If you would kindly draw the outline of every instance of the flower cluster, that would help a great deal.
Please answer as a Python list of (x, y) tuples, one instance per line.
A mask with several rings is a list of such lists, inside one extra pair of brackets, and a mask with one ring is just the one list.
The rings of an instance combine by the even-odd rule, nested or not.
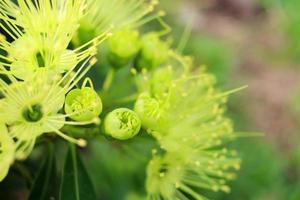
[(160, 151), (154, 151), (154, 158), (149, 164), (147, 172), (147, 180), (146, 187), (151, 199), (185, 199), (188, 197), (192, 197), (196, 199), (205, 199), (197, 191), (200, 189), (229, 192), (230, 188), (226, 184), (226, 180), (234, 178), (235, 176), (232, 170), (238, 170), (241, 163), (235, 151), (227, 149), (224, 145), (236, 137), (233, 130), (231, 121), (223, 116), (224, 110), (223, 105), (226, 101), (227, 93), (221, 93), (214, 88), (215, 78), (203, 71), (191, 70), (187, 62), (187, 68), (173, 67), (170, 66), (158, 68), (151, 73), (145, 73), (139, 82), (143, 91), (138, 98), (135, 104), (135, 110), (141, 118), (143, 127), (157, 139), (164, 153), (156, 153)]
[[(222, 92), (216, 89), (214, 76), (194, 66), (191, 58), (183, 56), (171, 48), (171, 44), (161, 39), (170, 29), (160, 18), (164, 12), (151, 13), (158, 1), (128, 0), (45, 0), (41, 1), (19, 0), (15, 3), (10, 0), (1, 0), (0, 5), (0, 25), (10, 38), (0, 37), (0, 50), (6, 53), (0, 55), (0, 93), (0, 181), (4, 178), (15, 159), (24, 159), (29, 156), (38, 138), (46, 133), (53, 133), (82, 147), (87, 144), (84, 138), (76, 139), (61, 130), (66, 125), (79, 125), (97, 124), (105, 136), (120, 140), (126, 140), (136, 136), (144, 129), (158, 142), (159, 149), (153, 149), (153, 157), (147, 168), (146, 188), (149, 199), (155, 200), (162, 199), (168, 200), (205, 199), (200, 190), (208, 190), (230, 192), (226, 182), (235, 177), (234, 170), (239, 169), (240, 161), (236, 152), (225, 147), (228, 142), (236, 138), (231, 120), (224, 116), (226, 98), (234, 91)], [(97, 46), (105, 40), (105, 57), (109, 67), (109, 72), (103, 84), (103, 90), (108, 93), (112, 83), (113, 75), (121, 69), (128, 68), (134, 80), (137, 94), (133, 98), (132, 109), (124, 108), (110, 109), (100, 98), (102, 91), (96, 92), (91, 80), (86, 74), (96, 62)], [(137, 28), (154, 19), (166, 29), (159, 32), (143, 32)], [(99, 116), (102, 112), (106, 115), (101, 126)]]
[[(0, 1), (0, 17), (3, 22), (1, 26), (10, 38), (1, 37), (0, 48), (5, 54), (1, 55), (0, 70), (2, 77), (0, 81), (0, 91), (2, 97), (0, 101), (1, 149), (1, 174), (0, 181), (4, 178), (12, 162), (16, 159), (26, 159), (31, 152), (38, 137), (46, 133), (55, 133), (63, 138), (84, 147), (86, 143), (84, 139), (75, 139), (59, 130), (65, 125), (81, 125), (100, 122), (97, 118), (102, 108), (101, 100), (92, 87), (84, 84), (81, 89), (74, 89), (87, 72), (96, 62), (96, 46), (108, 36), (101, 35), (75, 49), (68, 49), (69, 45), (78, 28), (86, 6), (85, 1), (75, 0), (33, 1), (20, 0), (17, 4), (9, 0)], [(65, 112), (62, 111), (65, 106)]]
[[(138, 96), (134, 104), (134, 111), (140, 119), (142, 127), (158, 141), (161, 149), (155, 150), (153, 159), (148, 165), (146, 187), (150, 199), (184, 199), (191, 197), (198, 199), (205, 198), (196, 191), (203, 189), (217, 191), (229, 192), (230, 188), (225, 183), (235, 177), (234, 171), (240, 168), (240, 160), (235, 151), (226, 148), (226, 144), (236, 138), (231, 120), (224, 116), (225, 106), (228, 95), (236, 90), (221, 93), (215, 86), (216, 81), (215, 77), (204, 70), (195, 68), (191, 58), (182, 56), (171, 49), (168, 43), (163, 41), (159, 32), (153, 32), (141, 34), (136, 30), (123, 29), (108, 39), (108, 61), (113, 69), (117, 70), (128, 65), (131, 66), (131, 72), (135, 75), (136, 85), (138, 89)], [(128, 139), (136, 134), (133, 120), (121, 120), (122, 116), (110, 112), (105, 121), (105, 129), (110, 136), (120, 139)], [(120, 127), (120, 132), (111, 130)], [(130, 132), (127, 127), (132, 127)], [(119, 134), (125, 136), (123, 138)]]
[(126, 28), (135, 29), (151, 20), (157, 16), (157, 14), (152, 14), (152, 12), (157, 4), (158, 4), (158, 0), (126, 0), (128, 1), (120, 0), (87, 0), (87, 11), (85, 15), (80, 21), (81, 26), (78, 31), (76, 42), (83, 42), (95, 36), (109, 31), (113, 33)]

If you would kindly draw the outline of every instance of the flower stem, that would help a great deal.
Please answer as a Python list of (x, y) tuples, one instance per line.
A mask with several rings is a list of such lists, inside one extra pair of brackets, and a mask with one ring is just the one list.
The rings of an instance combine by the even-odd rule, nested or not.
[(71, 133), (72, 137), (87, 139), (90, 138), (98, 137), (96, 136), (100, 135), (100, 127), (88, 127), (90, 128), (77, 127), (69, 125), (65, 125), (62, 129), (63, 132)]
[(104, 91), (108, 91), (111, 86), (112, 83), (115, 75), (115, 70), (112, 68), (110, 68), (107, 75), (103, 85), (103, 89)]
[(119, 104), (129, 103), (135, 101), (138, 97), (139, 94), (137, 93), (130, 95), (123, 98), (119, 99), (115, 101), (114, 102), (114, 103)]

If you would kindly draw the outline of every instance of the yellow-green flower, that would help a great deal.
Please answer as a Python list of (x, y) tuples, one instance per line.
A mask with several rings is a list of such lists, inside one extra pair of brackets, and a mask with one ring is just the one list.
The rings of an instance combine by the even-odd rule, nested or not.
[(53, 43), (46, 44), (39, 43), (37, 38), (32, 37), (30, 36), (24, 35), (12, 43), (8, 44), (8, 48), (6, 50), (9, 56), (7, 59), (11, 61), (11, 64), (9, 64), (10, 72), (17, 77), (23, 80), (30, 79), (35, 72), (39, 73), (44, 71), (48, 71), (48, 76), (52, 77), (58, 74), (66, 72), (74, 66), (77, 65), (80, 59), (75, 51), (64, 49), (62, 52), (62, 49), (57, 49), (53, 47)]
[(77, 144), (81, 146), (85, 146), (85, 141), (81, 139), (77, 140), (61, 132), (60, 129), (65, 125), (82, 125), (96, 123), (95, 119), (77, 122), (67, 121), (66, 116), (71, 118), (81, 112), (86, 112), (86, 110), (90, 110), (90, 107), (82, 107), (82, 110), (78, 110), (65, 114), (61, 114), (60, 111), (64, 106), (66, 94), (72, 89), (96, 61), (92, 59), (90, 60), (86, 60), (78, 70), (77, 72), (72, 73), (72, 70), (62, 77), (58, 76), (50, 81), (46, 78), (41, 77), (47, 77), (47, 74), (36, 74), (32, 79), (25, 81), (17, 81), (14, 77), (9, 77), (12, 83), (8, 84), (2, 80), (0, 80), (0, 90), (4, 97), (1, 102), (1, 108), (0, 121), (5, 122), (9, 128), (9, 135), (16, 140), (16, 157), (19, 159), (24, 159), (30, 154), (35, 143), (36, 138), (44, 133), (53, 132), (69, 141)]
[(36, 1), (18, 0), (17, 4), (9, 0), (0, 1), (0, 18), (3, 22), (2, 27), (13, 40), (13, 42), (9, 42), (3, 37), (0, 38), (0, 49), (6, 52), (8, 56), (0, 55), (1, 60), (0, 73), (6, 75), (9, 81), (0, 80), (0, 90), (4, 97), (0, 106), (0, 120), (8, 126), (8, 133), (15, 141), (17, 159), (24, 159), (29, 155), (33, 148), (37, 137), (45, 133), (53, 132), (62, 137), (81, 146), (85, 146), (85, 141), (81, 139), (77, 140), (68, 136), (59, 130), (66, 124), (73, 125), (83, 125), (93, 123), (98, 123), (99, 120), (83, 118), (79, 120), (79, 122), (67, 121), (67, 118), (73, 118), (80, 113), (85, 113), (90, 111), (91, 107), (87, 105), (82, 106), (82, 109), (61, 114), (65, 101), (65, 97), (77, 84), (86, 74), (95, 63), (96, 46), (101, 42), (108, 37), (107, 33), (98, 36), (74, 50), (68, 49), (70, 42), (79, 26), (79, 22), (86, 7), (86, 0), (66, 0)]
[(153, 11), (155, 6), (158, 2), (158, 0), (149, 0), (151, 1), (143, 0), (87, 0), (88, 8), (87, 6), (87, 11), (84, 17), (81, 21), (81, 26), (78, 35), (84, 42), (92, 38), (96, 34), (100, 34), (105, 32), (109, 30), (113, 32), (121, 30), (125, 27), (127, 28), (134, 29), (146, 23), (157, 16), (155, 13), (152, 17), (151, 12)]
[[(223, 116), (224, 108), (223, 104), (226, 102), (227, 93), (222, 93), (215, 89), (215, 77), (204, 72), (195, 70), (193, 71), (188, 67), (177, 67), (165, 67), (158, 69), (153, 72), (144, 73), (138, 82), (138, 86), (143, 92), (138, 98), (135, 105), (135, 110), (141, 118), (143, 127), (156, 138), (161, 147), (166, 153), (160, 156), (156, 155), (150, 163), (148, 167), (147, 190), (151, 199), (163, 199), (167, 200), (176, 199), (187, 199), (186, 195), (191, 196), (196, 199), (205, 199), (194, 189), (197, 188), (218, 191), (222, 191), (229, 192), (229, 188), (226, 184), (226, 180), (234, 178), (232, 171), (239, 169), (240, 161), (235, 152), (225, 147), (228, 142), (236, 138), (233, 129), (231, 121)], [(163, 177), (159, 176), (160, 172), (160, 168), (166, 169)], [(153, 176), (156, 172), (157, 176)]]
[(95, 46), (101, 42), (107, 35), (101, 35), (84, 44), (75, 50), (67, 49), (70, 43), (79, 26), (79, 21), (83, 15), (83, 11), (86, 6), (86, 0), (72, 0), (34, 1), (19, 0), (15, 5), (11, 0), (0, 1), (0, 18), (3, 22), (2, 28), (14, 41), (10, 43), (2, 37), (0, 41), (0, 48), (8, 54), (8, 56), (1, 56), (2, 60), (1, 64), (9, 69), (9, 73), (20, 79), (25, 80), (30, 79), (34, 73), (47, 72), (46, 76), (51, 77), (68, 71), (88, 57), (95, 54)]
[[(42, 79), (24, 82), (18, 82), (8, 85), (1, 80), (1, 90), (5, 97), (2, 102), (0, 120), (5, 122), (9, 127), (9, 135), (17, 140), (16, 143), (16, 156), (19, 158), (26, 158), (32, 150), (37, 137), (46, 132), (51, 132), (55, 129), (60, 129), (64, 124), (64, 118), (59, 117), (58, 111), (61, 109), (64, 103), (64, 93), (59, 93), (60, 88), (54, 84), (50, 85), (46, 84)], [(59, 120), (51, 123), (51, 117), (54, 117), (57, 116)]]
[(0, 182), (5, 178), (9, 170), (11, 164), (13, 163), (14, 159), (15, 148), (14, 143), (12, 139), (8, 134), (7, 127), (2, 123), (0, 123)]
[(154, 200), (160, 199), (165, 200), (174, 200), (172, 199), (185, 200), (190, 198), (202, 200), (208, 199), (200, 193), (199, 190), (211, 190), (215, 192), (219, 191), (230, 192), (230, 188), (226, 184), (227, 180), (235, 179), (235, 174), (230, 169), (239, 169), (239, 160), (237, 159), (234, 151), (229, 152), (226, 148), (221, 150), (203, 150), (191, 155), (187, 152), (184, 153), (176, 152), (165, 153), (164, 155), (155, 155), (153, 159), (149, 162), (147, 170), (146, 190), (147, 190), (149, 199)]
[(176, 195), (177, 186), (181, 181), (184, 175), (183, 170), (182, 160), (180, 160), (176, 154), (167, 154), (164, 156), (160, 156), (156, 155), (149, 163), (147, 169), (147, 174), (146, 189), (148, 193), (149, 198), (154, 200), (159, 199), (165, 199), (167, 200), (176, 199)]

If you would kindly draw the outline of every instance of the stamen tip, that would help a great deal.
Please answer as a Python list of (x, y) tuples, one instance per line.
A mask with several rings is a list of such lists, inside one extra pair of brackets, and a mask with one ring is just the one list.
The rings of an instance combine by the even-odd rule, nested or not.
[(93, 65), (97, 62), (97, 58), (93, 57), (90, 61), (90, 64)]
[(78, 139), (78, 144), (77, 142), (78, 146), (82, 147), (86, 147), (87, 145), (87, 141), (83, 139)]
[(0, 41), (5, 41), (6, 39), (5, 35), (1, 34), (0, 35)]

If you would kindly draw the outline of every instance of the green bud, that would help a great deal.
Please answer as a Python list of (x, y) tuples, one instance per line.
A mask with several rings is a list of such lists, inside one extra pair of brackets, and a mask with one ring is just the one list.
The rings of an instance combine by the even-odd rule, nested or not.
[(136, 102), (134, 107), (134, 111), (137, 113), (141, 120), (143, 128), (150, 129), (160, 130), (164, 129), (167, 124), (166, 121), (166, 114), (163, 109), (159, 102), (159, 101), (154, 98), (151, 97), (149, 93), (142, 93), (138, 98)]
[(92, 88), (88, 87), (85, 87), (80, 89), (78, 88), (73, 90), (69, 92), (66, 98), (65, 105), (65, 111), (69, 116), (72, 119), (76, 121), (88, 121), (93, 119), (99, 116), (102, 111), (102, 102), (100, 98), (96, 92)]
[(108, 39), (108, 45), (109, 51), (108, 58), (113, 67), (119, 68), (129, 63), (130, 60), (136, 55), (140, 48), (139, 35), (138, 31), (133, 31), (126, 29), (115, 33), (113, 36)]
[(144, 68), (149, 69), (151, 69), (157, 67), (162, 64), (167, 60), (169, 51), (169, 47), (168, 44), (160, 40), (159, 35), (155, 33), (151, 33), (144, 35), (141, 40), (141, 50), (135, 62), (135, 66), (137, 70), (140, 70)]
[(85, 20), (81, 20), (80, 24), (80, 28), (79, 26), (77, 33), (76, 37), (77, 36), (73, 42), (77, 45), (85, 44), (85, 43), (90, 41), (91, 40), (97, 35), (95, 31), (96, 31), (93, 25), (88, 22)]
[(167, 97), (170, 91), (170, 89), (172, 86), (172, 82), (174, 73), (173, 72), (172, 67), (165, 67), (157, 69), (153, 74), (153, 78), (152, 76), (150, 87), (151, 91), (151, 95), (157, 98), (158, 99), (163, 99)]
[(104, 121), (104, 130), (106, 134), (114, 138), (121, 140), (125, 140), (129, 139), (133, 137), (139, 133), (141, 127), (141, 123), (140, 119), (137, 114), (133, 111), (129, 109), (125, 108), (119, 108), (109, 113), (106, 117)]

